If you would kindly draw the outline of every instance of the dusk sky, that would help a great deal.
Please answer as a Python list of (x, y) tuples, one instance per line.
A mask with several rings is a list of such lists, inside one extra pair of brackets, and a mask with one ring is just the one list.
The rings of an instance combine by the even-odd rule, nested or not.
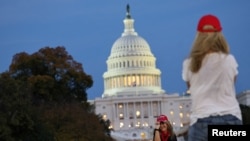
[(85, 72), (93, 77), (94, 85), (87, 91), (88, 95), (88, 99), (93, 99), (102, 95), (104, 91), (103, 73), (107, 70), (106, 60), (108, 59), (113, 44), (121, 35), (124, 29), (123, 21), (126, 14), (126, 5), (130, 4), (130, 12), (132, 17), (135, 21), (134, 26), (136, 32), (148, 42), (155, 57), (157, 66), (161, 71), (162, 88), (169, 94), (176, 93), (182, 94), (186, 89), (186, 83), (181, 79), (182, 63), (189, 53), (195, 36), (197, 23), (200, 17), (206, 14), (214, 14), (220, 19), (224, 34), (229, 44), (231, 52), (235, 57), (239, 65), (239, 73), (236, 84), (236, 91), (239, 93), (245, 90), (250, 90), (250, 0), (162, 0), (158, 1), (148, 0), (50, 0), (0, 0), (0, 73), (8, 70), (13, 56), (17, 53), (24, 52), (31, 54), (45, 47), (51, 47), (64, 46), (69, 54), (73, 56), (74, 60), (82, 64)]

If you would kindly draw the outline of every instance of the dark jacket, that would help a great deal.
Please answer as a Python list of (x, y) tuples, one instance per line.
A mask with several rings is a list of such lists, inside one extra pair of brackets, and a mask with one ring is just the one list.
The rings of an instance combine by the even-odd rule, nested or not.
[[(168, 138), (168, 141), (177, 141), (177, 137), (175, 134), (171, 136)], [(155, 131), (157, 130), (154, 130), (153, 139), (153, 141), (156, 141), (154, 140), (155, 136)]]
[(173, 136), (169, 136), (171, 137), (167, 140), (170, 141), (177, 141), (177, 138), (175, 134)]

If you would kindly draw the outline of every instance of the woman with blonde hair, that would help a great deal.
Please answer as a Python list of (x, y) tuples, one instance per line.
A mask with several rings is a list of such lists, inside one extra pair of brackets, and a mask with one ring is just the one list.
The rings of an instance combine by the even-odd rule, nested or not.
[(173, 127), (168, 119), (166, 115), (161, 115), (157, 117), (156, 126), (154, 130), (153, 141), (177, 141), (177, 138), (173, 130)]
[(190, 118), (190, 124), (188, 132), (188, 141), (208, 141), (208, 125), (238, 125), (242, 124), (242, 119), (240, 107), (238, 102), (236, 98), (235, 84), (236, 78), (238, 74), (238, 65), (236, 60), (232, 54), (230, 54), (230, 50), (225, 38), (222, 32), (222, 28), (219, 19), (213, 15), (209, 14), (201, 17), (198, 24), (197, 29), (197, 33), (190, 54), (188, 58), (184, 60), (183, 65), (183, 69), (182, 76), (183, 80), (187, 83), (188, 90), (190, 91), (191, 95), (192, 104)]

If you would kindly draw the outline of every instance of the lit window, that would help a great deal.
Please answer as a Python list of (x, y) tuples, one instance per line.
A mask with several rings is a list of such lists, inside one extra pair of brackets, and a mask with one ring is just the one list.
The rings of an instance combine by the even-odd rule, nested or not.
[(170, 113), (172, 115), (175, 113), (171, 110)]
[(140, 111), (136, 111), (136, 116), (139, 117), (140, 115)]
[(122, 112), (121, 114), (118, 116), (122, 118), (123, 116)]
[(148, 127), (149, 126), (147, 122), (146, 121), (143, 125), (143, 126)]
[(124, 106), (121, 104), (120, 103), (119, 108), (122, 108)]
[(144, 139), (146, 138), (146, 134), (143, 132), (141, 132), (141, 138)]
[(124, 125), (124, 123), (122, 122), (120, 122), (120, 127), (121, 129)]
[(105, 114), (103, 114), (103, 119), (106, 120), (107, 119), (107, 115)]
[(183, 117), (183, 113), (179, 113), (179, 115), (182, 119)]

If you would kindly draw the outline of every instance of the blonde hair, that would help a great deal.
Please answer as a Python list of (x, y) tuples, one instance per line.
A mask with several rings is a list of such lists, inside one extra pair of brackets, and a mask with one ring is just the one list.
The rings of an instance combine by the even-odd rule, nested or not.
[(229, 54), (230, 50), (225, 38), (224, 37), (222, 33), (223, 32), (197, 32), (192, 48), (189, 56), (191, 60), (190, 67), (191, 72), (196, 73), (198, 72), (202, 65), (203, 58), (209, 53), (214, 52), (219, 52), (227, 54)]

